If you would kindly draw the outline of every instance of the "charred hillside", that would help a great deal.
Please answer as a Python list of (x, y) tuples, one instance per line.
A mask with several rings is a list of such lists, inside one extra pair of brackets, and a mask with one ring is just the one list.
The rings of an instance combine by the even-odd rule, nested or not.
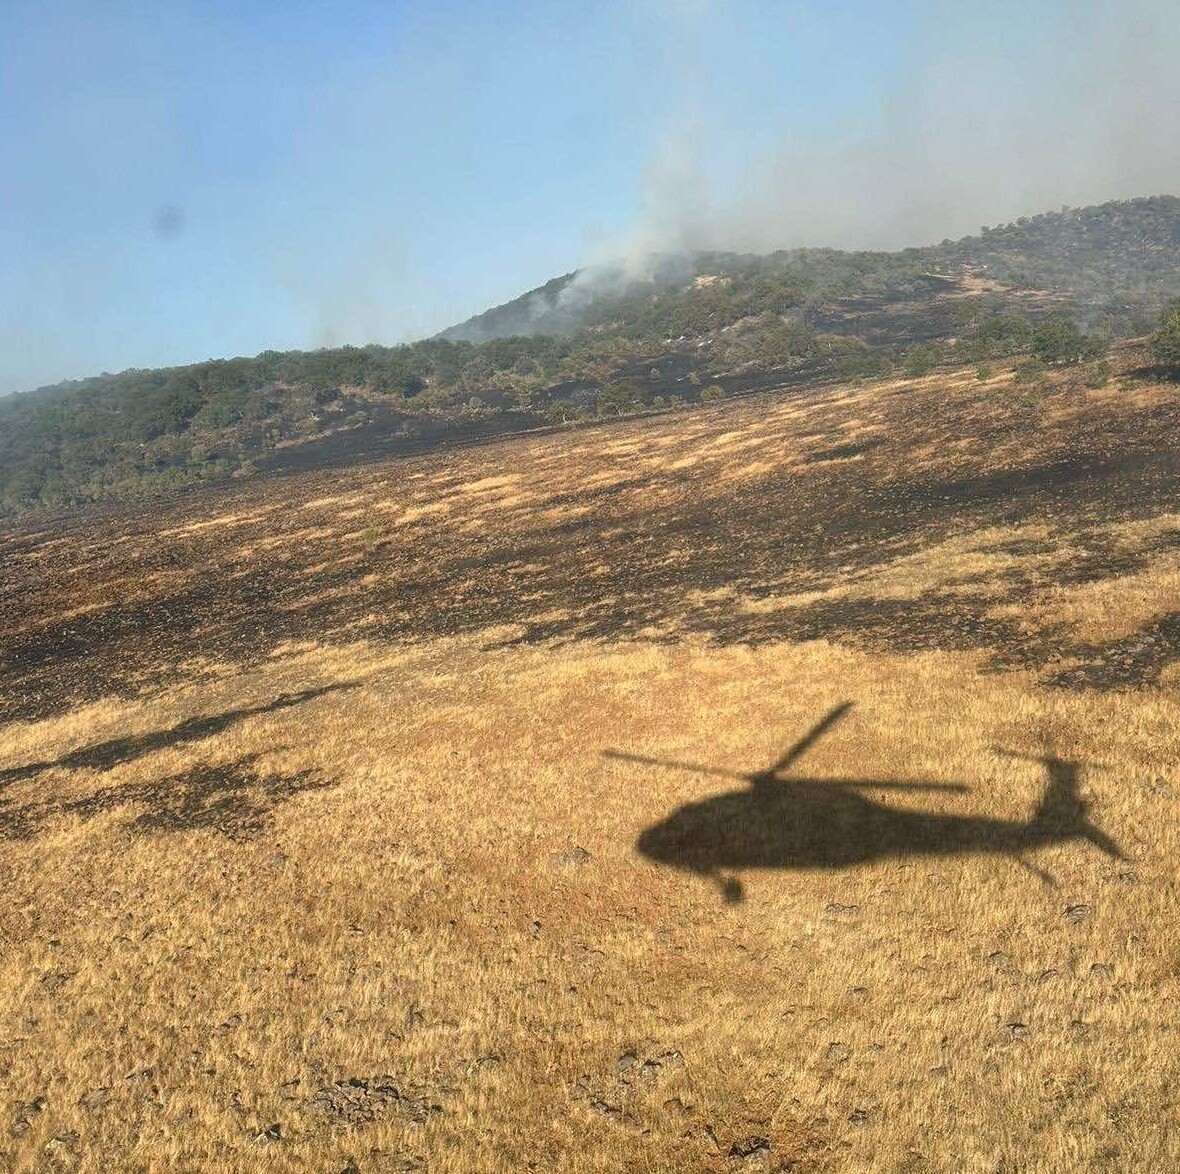
[(774, 312), (815, 298), (859, 292), (871, 294), (914, 290), (929, 272), (981, 276), (1017, 290), (1049, 292), (1075, 300), (1084, 308), (1121, 316), (1152, 312), (1180, 291), (1180, 197), (1165, 195), (1046, 213), (983, 229), (979, 235), (894, 253), (807, 249), (784, 250), (765, 255), (712, 252), (650, 259), (642, 276), (621, 268), (580, 271), (559, 278), (440, 333), (439, 338), (477, 342), (513, 335), (573, 333), (584, 327), (624, 331), (655, 315), (645, 303), (665, 302), (672, 329), (677, 315), (690, 318), (700, 280), (729, 282), (729, 302), (744, 313)]
[(0, 400), (0, 516), (154, 493), (270, 469), (334, 465), (545, 426), (666, 408), (769, 388), (927, 372), (942, 364), (1012, 362), (1031, 353), (1035, 366), (1097, 361), (1111, 338), (1138, 336), (1152, 329), (1166, 300), (1180, 293), (1180, 198), (1163, 196), (1050, 213), (1002, 225), (962, 240), (892, 253), (805, 249), (758, 255), (715, 253), (649, 258), (643, 272), (604, 269), (567, 274), (431, 339), (396, 347), (348, 347), (312, 352), (277, 352), (158, 370), (137, 370), (60, 384)]

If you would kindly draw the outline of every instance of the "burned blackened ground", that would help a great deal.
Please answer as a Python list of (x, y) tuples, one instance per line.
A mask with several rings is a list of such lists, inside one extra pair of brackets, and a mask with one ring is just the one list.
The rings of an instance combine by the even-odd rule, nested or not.
[[(1138, 687), (1158, 681), (1180, 654), (1179, 608), (1134, 614), (1119, 603), (1120, 586), (1176, 571), (1180, 395), (1173, 385), (1137, 384), (1094, 391), (1060, 385), (1033, 401), (963, 373), (913, 382), (762, 395), (734, 404), (565, 433), (510, 439), (474, 449), (254, 481), (155, 507), (129, 507), (4, 535), (0, 604), (1, 720), (33, 719), (110, 694), (129, 696), (226, 666), (253, 663), (292, 642), (419, 638), (493, 630), (487, 643), (704, 638), (723, 644), (825, 639), (905, 652), (932, 649), (979, 651), (984, 667), (1029, 667), (1047, 684), (1077, 688)], [(1110, 586), (1091, 615), (1084, 592)], [(1108, 634), (1101, 628), (1107, 613), (1123, 627)]]

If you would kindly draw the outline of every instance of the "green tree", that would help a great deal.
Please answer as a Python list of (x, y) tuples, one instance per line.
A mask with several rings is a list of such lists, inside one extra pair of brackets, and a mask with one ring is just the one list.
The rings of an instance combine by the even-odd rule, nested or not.
[(1157, 363), (1176, 371), (1180, 371), (1180, 298), (1170, 303), (1163, 315), (1159, 329), (1150, 337), (1150, 349)]
[(629, 411), (634, 411), (642, 406), (642, 398), (639, 390), (633, 381), (624, 380), (617, 383), (610, 384), (603, 389), (598, 398), (598, 410), (600, 414), (623, 414)]
[(1072, 365), (1088, 359), (1101, 357), (1107, 349), (1106, 340), (1101, 336), (1088, 336), (1081, 333), (1073, 322), (1063, 317), (1052, 317), (1038, 324), (1033, 329), (1030, 348), (1034, 357), (1049, 365)]
[(908, 348), (904, 354), (902, 362), (904, 373), (911, 378), (920, 378), (929, 374), (934, 369), (939, 357), (937, 350), (933, 347), (922, 345), (915, 345)]
[(1044, 361), (1036, 357), (1029, 357), (1016, 364), (1013, 372), (1015, 383), (1028, 385), (1041, 383), (1048, 371)]

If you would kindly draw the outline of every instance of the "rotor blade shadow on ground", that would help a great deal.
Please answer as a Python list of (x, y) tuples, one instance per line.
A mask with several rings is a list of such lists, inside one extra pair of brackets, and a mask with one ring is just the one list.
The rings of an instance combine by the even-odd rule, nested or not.
[(745, 780), (751, 777), (743, 773), (724, 769), (655, 758), (612, 749), (602, 750), (602, 756), (619, 760), (633, 762), (645, 765), (654, 765), (724, 778)]
[(844, 717), (854, 704), (850, 701), (845, 701), (834, 708), (801, 739), (794, 744), (770, 769), (768, 773), (775, 774), (783, 772), (809, 749), (828, 729)]
[(206, 738), (220, 733), (231, 725), (248, 718), (289, 708), (331, 693), (360, 687), (361, 682), (355, 680), (316, 687), (291, 694), (283, 694), (267, 703), (233, 709), (217, 714), (187, 719), (169, 728), (145, 734), (115, 738), (99, 744), (72, 751), (54, 760), (46, 760), (0, 770), (0, 784), (23, 780), (55, 767), (109, 769), (155, 751)]

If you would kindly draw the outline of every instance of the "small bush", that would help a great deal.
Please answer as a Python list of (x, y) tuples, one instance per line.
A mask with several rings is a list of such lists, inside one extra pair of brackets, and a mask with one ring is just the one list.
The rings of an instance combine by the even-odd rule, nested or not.
[(931, 373), (938, 362), (939, 354), (937, 350), (931, 346), (915, 345), (908, 348), (903, 356), (902, 363), (903, 370), (906, 376), (912, 378), (921, 378)]
[(991, 368), (987, 364), (982, 364), (975, 370), (975, 379), (980, 382), (985, 382), (991, 379), (993, 375)]
[(1180, 373), (1180, 298), (1170, 304), (1163, 314), (1160, 327), (1152, 336), (1149, 345), (1156, 363)]
[(1092, 365), (1086, 372), (1085, 379), (1085, 385), (1089, 388), (1099, 389), (1107, 386), (1110, 380), (1111, 374), (1110, 364), (1107, 360), (1103, 359)]
[(725, 391), (719, 384), (712, 384), (701, 391), (701, 402), (708, 402), (716, 401), (725, 397)]
[(1104, 356), (1108, 347), (1108, 339), (1102, 335), (1083, 335), (1070, 319), (1058, 316), (1041, 322), (1032, 330), (1031, 347), (1033, 356), (1046, 364), (1055, 365), (1075, 365), (1088, 359), (1096, 359)]
[(1014, 380), (1017, 384), (1026, 385), (1040, 384), (1044, 379), (1047, 372), (1046, 364), (1040, 359), (1035, 357), (1030, 357), (1019, 362), (1013, 370)]

